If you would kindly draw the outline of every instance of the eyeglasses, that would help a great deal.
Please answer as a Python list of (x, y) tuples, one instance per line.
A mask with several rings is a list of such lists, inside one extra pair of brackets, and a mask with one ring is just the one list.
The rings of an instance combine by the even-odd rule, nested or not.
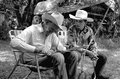
[(45, 21), (41, 21), (45, 24), (47, 24), (52, 23), (52, 22), (48, 20), (43, 20)]

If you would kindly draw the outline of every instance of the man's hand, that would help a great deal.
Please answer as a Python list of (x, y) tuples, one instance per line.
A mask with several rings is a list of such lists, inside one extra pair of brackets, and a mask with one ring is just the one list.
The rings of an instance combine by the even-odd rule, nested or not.
[(49, 52), (45, 52), (46, 55), (50, 55), (56, 52), (52, 50), (47, 51)]
[(81, 49), (85, 52), (86, 52), (91, 59), (94, 60), (98, 59), (97, 54), (96, 54), (91, 51), (85, 49)]
[(39, 46), (38, 45), (35, 49), (34, 53), (41, 53), (42, 52), (42, 48), (44, 47)]
[(93, 53), (88, 56), (92, 59), (90, 60), (97, 60), (99, 58)]

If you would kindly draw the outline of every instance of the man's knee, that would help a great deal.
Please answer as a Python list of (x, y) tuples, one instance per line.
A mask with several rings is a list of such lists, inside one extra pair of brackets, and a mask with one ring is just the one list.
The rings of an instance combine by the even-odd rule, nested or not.
[(98, 57), (101, 61), (102, 60), (106, 62), (107, 61), (107, 57), (106, 53), (102, 52), (98, 52)]
[(63, 54), (59, 53), (55, 53), (54, 55), (53, 53), (53, 56), (57, 62), (62, 63), (64, 63), (64, 58)]
[(70, 52), (70, 54), (71, 58), (75, 59), (77, 62), (79, 58), (79, 56), (77, 51), (74, 51)]

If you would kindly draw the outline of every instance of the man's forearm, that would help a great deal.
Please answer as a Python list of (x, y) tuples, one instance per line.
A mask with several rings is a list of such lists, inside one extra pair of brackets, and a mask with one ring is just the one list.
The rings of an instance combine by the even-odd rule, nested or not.
[(13, 48), (21, 51), (26, 53), (27, 52), (33, 53), (34, 52), (36, 47), (28, 44), (21, 40), (19, 39), (15, 38), (13, 39), (12, 39), (10, 43), (11, 47), (13, 47)]

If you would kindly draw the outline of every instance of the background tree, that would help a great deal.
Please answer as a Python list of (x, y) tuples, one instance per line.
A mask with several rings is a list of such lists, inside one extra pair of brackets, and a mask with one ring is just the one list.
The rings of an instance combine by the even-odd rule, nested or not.
[[(6, 12), (5, 13), (6, 17), (6, 21), (3, 23), (7, 23), (5, 24), (11, 27), (8, 29), (14, 28), (12, 27), (18, 26), (18, 29), (23, 29), (28, 26), (31, 25), (33, 16), (34, 16), (34, 10), (36, 6), (37, 3), (42, 1), (46, 1), (44, 0), (2, 0), (0, 3), (0, 11)], [(68, 4), (73, 0), (47, 0), (47, 1), (51, 2), (54, 7), (61, 7), (66, 6), (71, 7), (71, 5), (81, 5), (79, 6), (85, 5), (89, 5), (97, 3), (95, 2), (105, 1), (107, 0), (74, 0), (76, 2), (72, 4)], [(117, 5), (115, 9), (118, 13), (116, 16), (115, 12), (113, 15), (112, 13), (107, 15), (108, 16), (111, 18), (109, 18), (110, 22), (108, 23), (111, 23), (109, 27), (106, 28), (104, 25), (102, 29), (101, 27), (101, 31), (104, 32), (106, 31), (108, 33), (112, 30), (116, 31), (116, 29), (119, 30), (116, 28), (120, 28), (119, 25), (118, 21), (119, 22), (118, 18), (119, 20), (120, 18), (117, 16), (119, 16), (120, 8), (120, 3), (119, 5), (120, 1), (118, 0), (114, 0), (116, 4)], [(100, 13), (105, 9), (100, 7), (95, 6), (93, 8), (92, 6), (91, 12)], [(95, 30), (99, 27), (92, 27), (94, 31), (97, 31)], [(19, 22), (17, 23), (12, 22), (16, 19)], [(113, 22), (114, 21), (116, 21), (116, 25), (114, 27)], [(94, 25), (98, 25), (98, 24), (97, 20), (96, 20), (95, 24), (96, 22), (97, 24)], [(113, 37), (115, 35), (115, 31), (113, 35), (112, 33)], [(114, 17), (111, 17), (112, 16), (114, 15)], [(100, 19), (99, 22), (101, 22)], [(69, 22), (68, 26), (70, 24)], [(76, 4), (77, 3), (79, 4)], [(14, 25), (15, 24), (17, 25)]]

